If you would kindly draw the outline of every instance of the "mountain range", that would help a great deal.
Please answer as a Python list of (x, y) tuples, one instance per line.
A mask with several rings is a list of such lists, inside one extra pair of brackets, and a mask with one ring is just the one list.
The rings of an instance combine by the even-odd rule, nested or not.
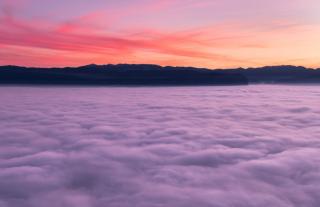
[(311, 84), (320, 83), (320, 69), (313, 69), (288, 65), (278, 66), (268, 66), (259, 68), (213, 69), (186, 67), (162, 67), (157, 65), (139, 64), (98, 65), (92, 64), (79, 67), (51, 68), (31, 68), (15, 66), (0, 66), (0, 84), (36, 84), (59, 85), (156, 85), (166, 85), (170, 86), (183, 85), (245, 85), (253, 83), (270, 83)]

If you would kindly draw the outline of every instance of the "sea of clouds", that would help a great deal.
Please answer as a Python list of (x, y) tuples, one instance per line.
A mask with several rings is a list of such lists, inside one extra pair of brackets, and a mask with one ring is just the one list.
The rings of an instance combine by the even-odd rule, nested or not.
[(99, 87), (93, 88), (77, 87), (0, 87), (0, 207), (181, 207), (263, 207), (267, 206), (286, 207), (320, 207), (320, 86), (261, 86), (224, 87), (157, 87), (151, 88)]

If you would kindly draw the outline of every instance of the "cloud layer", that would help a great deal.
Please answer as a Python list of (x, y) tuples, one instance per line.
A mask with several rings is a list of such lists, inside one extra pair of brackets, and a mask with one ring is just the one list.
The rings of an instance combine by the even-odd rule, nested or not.
[(165, 206), (174, 207), (214, 206), (219, 207), (241, 206), (245, 207), (272, 206), (286, 207), (297, 206), (316, 207), (320, 205), (320, 124), (318, 103), (320, 94), (320, 88), (313, 86), (246, 86), (240, 87), (120, 88), (71, 88), (1, 87), (0, 124), (0, 207), (64, 207), (124, 207), (128, 206), (151, 207)]

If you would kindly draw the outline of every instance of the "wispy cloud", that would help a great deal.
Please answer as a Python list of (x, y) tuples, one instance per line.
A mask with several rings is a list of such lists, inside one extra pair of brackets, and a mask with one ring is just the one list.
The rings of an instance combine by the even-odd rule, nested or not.
[[(76, 65), (87, 64), (87, 61), (98, 63), (117, 63), (121, 62), (136, 63), (153, 63), (158, 64), (173, 63), (179, 65), (189, 65), (201, 67), (218, 67), (257, 66), (278, 63), (291, 63), (311, 66), (318, 56), (317, 50), (320, 46), (316, 44), (317, 39), (320, 29), (308, 16), (306, 11), (311, 11), (309, 7), (301, 7), (301, 14), (304, 18), (295, 15), (301, 5), (298, 1), (275, 3), (255, 2), (245, 0), (241, 2), (221, 1), (155, 1), (139, 0), (118, 2), (114, 1), (105, 2), (98, 0), (88, 3), (82, 1), (65, 3), (65, 9), (63, 1), (49, 1), (44, 6), (43, 1), (33, 0), (19, 0), (9, 1), (1, 1), (0, 8), (0, 41), (2, 58), (0, 64), (12, 64), (42, 66), (57, 66), (58, 61), (49, 61), (56, 58), (63, 61), (59, 61), (59, 65)], [(29, 60), (25, 58), (14, 61), (13, 55), (23, 57), (21, 50), (29, 50), (34, 54), (34, 58)], [(314, 1), (310, 0), (310, 5), (316, 6)], [(304, 61), (290, 62), (295, 59)], [(296, 51), (308, 51), (302, 54)], [(45, 57), (48, 61), (38, 59)], [(49, 7), (55, 8), (49, 12)], [(42, 5), (41, 9), (34, 9)]]

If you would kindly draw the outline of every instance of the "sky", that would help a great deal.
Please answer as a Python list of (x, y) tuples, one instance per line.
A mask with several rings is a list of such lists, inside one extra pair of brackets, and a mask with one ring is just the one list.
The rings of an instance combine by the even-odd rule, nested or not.
[(315, 0), (165, 0), (15, 0), (0, 0), (0, 65), (16, 65), (46, 67), (79, 66), (93, 63), (98, 64), (115, 64), (119, 63), (150, 64), (215, 68), (248, 67), (289, 64), (316, 67), (320, 67), (320, 2)]

